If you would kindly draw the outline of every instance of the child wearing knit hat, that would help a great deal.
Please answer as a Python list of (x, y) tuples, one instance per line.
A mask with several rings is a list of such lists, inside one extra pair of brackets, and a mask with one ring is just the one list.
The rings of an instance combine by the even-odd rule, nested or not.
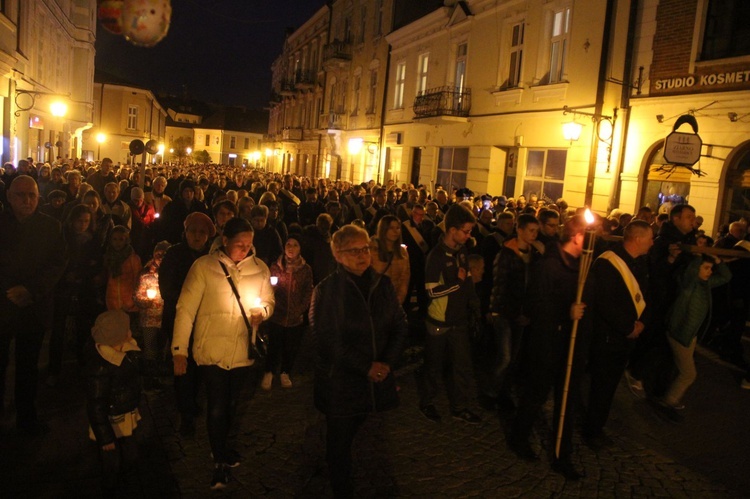
[(89, 435), (91, 439), (95, 440), (100, 451), (103, 470), (103, 488), (112, 489), (118, 484), (118, 475), (123, 466), (134, 463), (137, 458), (137, 446), (134, 436), (140, 417), (138, 409), (141, 393), (139, 373), (139, 356), (140, 350), (131, 333), (129, 315), (121, 310), (109, 310), (99, 315), (92, 329), (92, 341), (87, 345), (85, 366), (87, 411), (90, 426)]

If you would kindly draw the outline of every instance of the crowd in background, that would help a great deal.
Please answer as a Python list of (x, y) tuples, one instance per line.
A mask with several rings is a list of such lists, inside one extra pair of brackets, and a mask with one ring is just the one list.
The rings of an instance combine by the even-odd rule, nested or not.
[[(714, 349), (725, 359), (746, 369), (741, 340), (750, 307), (748, 259), (691, 254), (684, 245), (750, 251), (747, 220), (736, 220), (713, 235), (701, 231), (702, 219), (688, 203), (641, 208), (633, 214), (615, 210), (587, 225), (579, 208), (532, 193), (513, 198), (474, 193), (464, 187), (349, 181), (282, 174), (225, 165), (148, 165), (144, 168), (116, 165), (108, 158), (95, 165), (76, 161), (39, 164), (26, 160), (4, 165), (0, 180), (0, 200), (4, 209), (0, 228), (0, 281), (4, 293), (0, 337), (0, 395), (4, 397), (9, 345), (15, 333), (17, 427), (33, 435), (45, 431), (33, 408), (37, 375), (35, 361), (41, 348), (40, 331), (51, 339), (45, 383), (54, 387), (62, 374), (62, 360), (70, 351), (95, 380), (92, 363), (103, 369), (90, 340), (103, 311), (125, 311), (135, 343), (121, 330), (114, 340), (101, 332), (95, 344), (120, 349), (116, 359), (128, 359), (133, 342), (142, 350), (139, 371), (145, 389), (158, 390), (173, 370), (183, 437), (194, 433), (201, 374), (216, 391), (226, 383), (196, 365), (194, 341), (204, 341), (180, 315), (189, 307), (183, 286), (196, 260), (223, 250), (230, 266), (252, 256), (259, 272), (276, 283), (261, 315), (270, 343), (260, 388), (271, 391), (276, 375), (282, 388), (292, 387), (294, 362), (305, 331), (314, 287), (361, 256), (377, 276), (386, 276), (409, 321), (408, 344), (424, 348), (424, 365), (420, 372), (420, 411), (431, 423), (442, 420), (433, 400), (448, 365), (446, 388), (452, 417), (469, 424), (480, 423), (474, 403), (516, 418), (507, 443), (521, 459), (538, 459), (529, 441), (533, 423), (552, 388), (556, 394), (556, 415), (572, 322), (582, 323), (573, 385), (590, 376), (589, 396), (576, 387), (566, 414), (575, 419), (577, 406), (586, 407), (581, 430), (587, 443), (595, 447), (609, 444), (604, 429), (617, 383), (624, 372), (633, 394), (647, 398), (659, 414), (677, 423), (682, 420), (683, 396), (696, 377), (692, 356), (697, 342)], [(42, 270), (48, 279), (29, 291), (35, 306), (35, 342), (20, 347), (20, 324), (28, 318), (27, 296), (13, 294), (13, 286)], [(586, 231), (596, 231), (595, 263), (580, 306), (576, 304), (575, 287)], [(571, 423), (553, 468), (570, 479), (581, 477), (571, 461)], [(365, 373), (375, 384), (388, 377), (396, 358), (391, 350), (388, 363), (377, 363), (376, 371)], [(214, 434), (211, 447), (221, 450), (221, 465), (237, 465), (239, 458)], [(228, 249), (240, 244), (242, 233), (252, 233), (249, 249), (235, 260)], [(23, 199), (38, 191), (38, 206), (22, 218)], [(111, 445), (115, 435), (100, 429), (92, 434), (99, 444)], [(335, 245), (336, 233), (352, 224), (363, 231), (340, 237), (342, 246)], [(43, 225), (43, 238), (28, 233), (24, 219)], [(108, 317), (111, 328), (122, 330), (121, 317)], [(211, 485), (227, 482), (225, 467)], [(345, 496), (347, 477), (338, 477)], [(367, 247), (348, 247), (361, 239)], [(316, 335), (326, 334), (318, 321)], [(750, 389), (750, 375), (741, 384)]]

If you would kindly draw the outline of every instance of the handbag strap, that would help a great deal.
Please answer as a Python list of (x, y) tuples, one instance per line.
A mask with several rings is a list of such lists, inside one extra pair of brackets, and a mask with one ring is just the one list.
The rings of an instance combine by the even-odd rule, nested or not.
[(241, 302), (240, 296), (235, 284), (226, 266), (223, 262), (219, 261), (219, 262), (230, 285), (239, 307), (244, 320), (249, 331), (251, 331), (252, 327), (249, 321), (244, 308)]

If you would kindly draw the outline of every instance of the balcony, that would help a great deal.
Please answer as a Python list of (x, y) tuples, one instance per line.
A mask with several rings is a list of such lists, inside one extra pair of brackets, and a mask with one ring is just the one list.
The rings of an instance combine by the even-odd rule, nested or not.
[(291, 96), (295, 94), (295, 84), (293, 80), (285, 80), (281, 82), (279, 90), (279, 94), (283, 96)]
[(449, 121), (466, 121), (471, 107), (471, 90), (468, 88), (463, 88), (448, 86), (425, 90), (420, 93), (415, 99), (413, 108), (415, 115), (414, 119), (428, 121), (438, 123)]
[(343, 112), (338, 112), (334, 113), (327, 113), (321, 114), (320, 118), (320, 122), (321, 128), (331, 130), (341, 130), (346, 128), (347, 118), (346, 114)]
[(283, 99), (282, 99), (281, 95), (275, 92), (271, 92), (270, 96), (269, 101), (271, 105), (279, 104), (281, 103)]
[(303, 129), (295, 127), (296, 128), (289, 127), (285, 127), (287, 128), (282, 129), (281, 139), (285, 141), (301, 141), (303, 137)]
[(317, 81), (317, 75), (315, 71), (309, 70), (299, 71), (295, 74), (295, 87), (299, 90), (305, 90), (310, 89), (314, 87)]
[(350, 42), (344, 42), (337, 40), (335, 40), (324, 47), (323, 58), (324, 65), (328, 68), (338, 66), (342, 67), (346, 66), (351, 62), (352, 56), (352, 48)]

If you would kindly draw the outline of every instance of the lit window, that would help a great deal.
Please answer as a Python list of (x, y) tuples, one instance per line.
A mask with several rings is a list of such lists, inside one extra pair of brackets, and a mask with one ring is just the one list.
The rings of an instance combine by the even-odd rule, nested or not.
[(402, 109), (403, 107), (405, 82), (406, 64), (405, 62), (401, 62), (397, 64), (396, 73), (396, 80), (394, 96), (394, 109)]
[(465, 188), (468, 168), (469, 148), (440, 148), (437, 176), (437, 183), (444, 186), (449, 192), (454, 188)]
[(550, 40), (550, 55), (549, 78), (549, 83), (555, 83), (563, 81), (566, 73), (566, 63), (569, 40), (570, 20), (571, 10), (569, 6), (553, 12), (552, 21), (552, 26)]
[(509, 71), (507, 83), (507, 88), (514, 88), (518, 87), (521, 81), (521, 75), (523, 55), (524, 31), (524, 22), (522, 21), (512, 26), (511, 31), (511, 40), (509, 58)]
[(539, 199), (552, 200), (550, 202), (563, 197), (563, 185), (566, 168), (567, 150), (547, 149), (549, 150), (529, 150), (527, 159), (526, 172), (523, 185), (523, 194), (527, 195), (531, 193), (537, 194)]
[(419, 56), (418, 74), (417, 83), (417, 95), (419, 95), (427, 90), (427, 75), (429, 64), (429, 54), (423, 54)]
[(139, 109), (138, 106), (132, 105), (128, 105), (128, 114), (127, 129), (132, 130), (137, 130), (138, 126), (138, 113)]

